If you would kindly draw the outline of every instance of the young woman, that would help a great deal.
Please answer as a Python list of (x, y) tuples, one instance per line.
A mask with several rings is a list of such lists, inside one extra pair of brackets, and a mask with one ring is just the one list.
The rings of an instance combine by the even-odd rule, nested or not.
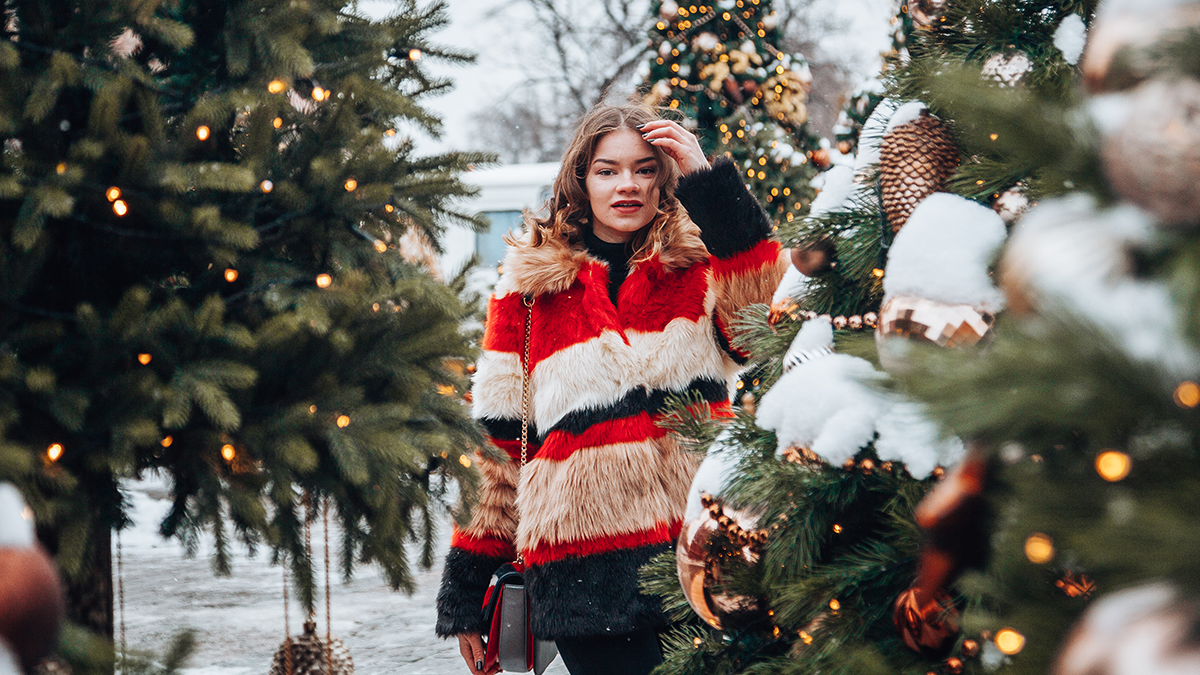
[[(639, 593), (638, 568), (672, 546), (679, 532), (695, 462), (658, 424), (668, 395), (697, 395), (718, 415), (729, 415), (729, 386), (746, 357), (730, 346), (730, 327), (738, 311), (750, 303), (768, 302), (785, 268), (778, 244), (768, 240), (771, 225), (732, 161), (720, 157), (711, 168), (692, 133), (644, 108), (602, 106), (586, 115), (565, 153), (545, 218), (527, 217), (527, 236), (511, 243), (490, 307), (473, 387), (473, 414), (512, 461), (501, 463), (479, 458), (484, 479), (479, 504), (468, 527), (455, 530), (438, 598), (438, 635), (456, 636), (472, 674), (484, 675), (481, 604), (489, 579), (498, 566), (522, 553), (534, 635), (555, 641), (571, 675), (649, 673), (662, 659), (657, 633), (667, 627), (657, 599)], [(530, 391), (528, 461), (521, 470), (522, 369), (527, 313), (532, 312), (528, 358)]]

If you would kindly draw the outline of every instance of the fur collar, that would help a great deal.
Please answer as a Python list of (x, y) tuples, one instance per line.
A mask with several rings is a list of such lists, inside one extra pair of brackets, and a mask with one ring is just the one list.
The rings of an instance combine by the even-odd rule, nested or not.
[[(509, 246), (502, 264), (503, 276), (496, 290), (503, 293), (516, 292), (526, 295), (538, 295), (563, 292), (572, 285), (585, 264), (601, 262), (588, 253), (580, 242), (572, 246), (562, 239), (549, 239), (540, 247), (529, 247), (527, 234), (517, 246)], [(708, 252), (700, 237), (700, 230), (689, 218), (681, 217), (668, 224), (663, 241), (663, 249), (657, 257), (634, 265), (630, 273), (647, 265), (659, 265), (666, 271), (676, 271), (686, 269), (699, 262), (707, 260)]]

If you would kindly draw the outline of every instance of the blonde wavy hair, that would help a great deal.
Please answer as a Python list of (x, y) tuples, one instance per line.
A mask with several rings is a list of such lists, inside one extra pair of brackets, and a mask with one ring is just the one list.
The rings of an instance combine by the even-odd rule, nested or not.
[[(527, 240), (519, 240), (507, 235), (505, 241), (515, 247), (540, 247), (551, 241), (561, 240), (570, 245), (578, 243), (592, 220), (590, 202), (585, 183), (588, 170), (600, 141), (611, 132), (625, 127), (639, 133), (638, 126), (661, 118), (654, 110), (640, 105), (602, 105), (594, 108), (581, 121), (564, 153), (559, 173), (554, 182), (552, 195), (546, 203), (547, 215), (541, 218), (527, 210), (524, 215), (525, 227), (530, 234)], [(681, 230), (679, 222), (686, 219), (686, 213), (673, 193), (680, 175), (676, 162), (659, 147), (651, 146), (659, 167), (655, 177), (660, 196), (655, 216), (649, 224), (634, 234), (630, 241), (635, 253), (630, 262), (644, 261), (660, 253)]]

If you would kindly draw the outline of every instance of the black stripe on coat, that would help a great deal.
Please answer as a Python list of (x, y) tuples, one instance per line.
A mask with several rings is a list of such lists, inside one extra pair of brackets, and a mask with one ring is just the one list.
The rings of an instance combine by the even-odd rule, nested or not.
[(728, 391), (725, 381), (702, 377), (692, 381), (683, 392), (660, 389), (650, 390), (640, 387), (631, 390), (617, 402), (601, 408), (589, 408), (568, 413), (538, 439), (544, 440), (545, 436), (554, 431), (564, 431), (578, 436), (594, 425), (647, 412), (653, 415), (666, 408), (666, 401), (669, 396), (696, 393), (706, 402), (714, 403), (728, 400)]
[(654, 545), (581, 557), (574, 557), (531, 567), (524, 573), (531, 601), (531, 629), (535, 636), (545, 639), (620, 634), (647, 628), (660, 630), (668, 626), (659, 598), (642, 594), (639, 587), (639, 570), (653, 557), (672, 548), (670, 543)]

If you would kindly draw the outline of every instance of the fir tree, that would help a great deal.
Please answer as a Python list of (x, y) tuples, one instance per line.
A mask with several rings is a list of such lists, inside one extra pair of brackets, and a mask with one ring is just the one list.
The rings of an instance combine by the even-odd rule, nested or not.
[[(986, 349), (945, 349), (893, 337), (877, 341), (853, 330), (880, 321), (886, 272), (905, 224), (886, 185), (898, 168), (880, 150), (880, 137), (920, 118), (902, 104), (921, 100), (957, 149), (933, 189), (948, 194), (924, 199), (988, 214), (991, 243), (1004, 239), (1004, 222), (1018, 221), (1027, 204), (1086, 189), (1104, 202), (1114, 199), (1080, 95), (1079, 54), (1096, 2), (910, 2), (903, 4), (898, 22), (916, 22), (884, 72), (885, 99), (863, 126), (854, 171), (846, 171), (825, 204), (813, 203), (814, 215), (779, 228), (785, 244), (822, 251), (823, 264), (789, 290), (790, 302), (745, 313), (742, 340), (763, 362), (764, 406), (788, 362), (793, 338), (821, 315), (832, 315), (837, 350), (888, 366), (870, 377), (880, 397), (916, 396), (971, 448), (962, 467), (977, 472), (995, 464), (982, 496), (886, 458), (881, 426), (844, 465), (828, 464), (805, 448), (789, 448), (780, 462), (780, 434), (744, 412), (720, 439), (742, 458), (723, 497), (727, 506), (754, 510), (769, 537), (758, 562), (730, 568), (714, 590), (757, 600), (763, 613), (713, 630), (693, 618), (678, 587), (669, 580), (676, 561), (663, 558), (645, 581), (688, 625), (675, 632), (665, 673), (986, 673), (1004, 665), (1016, 672), (1045, 672), (1072, 621), (1085, 609), (1092, 581), (1103, 572), (1110, 589), (1165, 574), (1186, 594), (1194, 585), (1194, 528), (1183, 514), (1195, 508), (1190, 469), (1165, 478), (1170, 466), (1194, 465), (1193, 407), (1200, 398), (1182, 370), (1148, 373), (1090, 321), (1109, 326), (1095, 317), (1059, 316), (1056, 302), (1018, 319), (1002, 314), (987, 334), (996, 336)], [(1173, 288), (1182, 308), (1194, 307), (1190, 244), (1181, 237), (1165, 248), (1121, 239), (1110, 250), (1136, 250), (1124, 264)], [(896, 600), (915, 588), (943, 594), (944, 614), (920, 617), (945, 634), (927, 645), (907, 632)], [(1114, 79), (1148, 76), (1154, 68), (1194, 70), (1186, 40), (1116, 60)], [(969, 506), (953, 512), (962, 547), (946, 551), (945, 532), (917, 527), (918, 515), (943, 527), (924, 498), (933, 487)], [(1144, 458), (1141, 477), (1104, 492), (1092, 464), (1104, 449), (1126, 448), (1104, 460), (1119, 464), (1130, 455)], [(700, 420), (675, 425), (702, 447), (717, 434)], [(1009, 297), (1037, 286), (1018, 264)], [(1077, 219), (1132, 217), (1075, 206)], [(1151, 544), (1173, 552), (1163, 560), (1146, 560)], [(829, 420), (848, 434), (863, 423)], [(1024, 653), (1013, 655), (1016, 632), (1024, 635)], [(985, 255), (973, 269), (986, 278), (989, 261)], [(1162, 517), (1170, 526), (1156, 529), (1144, 518)], [(1108, 268), (1088, 271), (1092, 278), (1119, 273)], [(1135, 490), (1136, 504), (1123, 511), (1128, 490)], [(1071, 219), (1070, 207), (1043, 217)], [(947, 568), (934, 574), (934, 554)], [(987, 571), (958, 574), (974, 565)], [(929, 137), (911, 147), (927, 149)], [(1167, 333), (1175, 317), (1163, 317)], [(906, 349), (888, 350), (899, 339)]]
[(655, 1), (651, 9), (659, 16), (649, 34), (655, 49), (644, 86), (647, 102), (680, 111), (688, 124), (692, 123), (707, 155), (728, 154), (745, 171), (746, 181), (776, 223), (789, 223), (806, 212), (814, 194), (811, 179), (828, 164), (828, 151), (821, 146), (820, 139), (807, 129), (807, 94), (812, 77), (803, 55), (785, 53), (776, 46), (783, 41), (770, 0), (735, 0), (679, 4), (674, 0)]
[(239, 542), (290, 566), (303, 605), (313, 605), (313, 570), (303, 539), (304, 496), (330, 505), (342, 530), (341, 565), (347, 575), (356, 563), (378, 563), (395, 589), (413, 588), (405, 542), (421, 541), (420, 565), (431, 565), (434, 515), (442, 494), (432, 474), (446, 471), (471, 492), (470, 454), (481, 440), (460, 402), (464, 376), (446, 364), (471, 357), (456, 293), (398, 251), (403, 243), (433, 253), (447, 218), (481, 225), (453, 207), (453, 198), (471, 193), (458, 176), (483, 155), (417, 155), (408, 133), (440, 131), (439, 121), (420, 106), (421, 99), (449, 86), (423, 70), (428, 58), (463, 62), (470, 57), (429, 43), (429, 34), (446, 23), (445, 5), (403, 2), (388, 19), (371, 20), (339, 0), (58, 3), (9, 1), (0, 53), (0, 130), (5, 148), (0, 176), (0, 417), (3, 421), (0, 478), (20, 484), (70, 586), (71, 619), (102, 634), (112, 635), (110, 533), (129, 525), (121, 481), (157, 470), (170, 479), (173, 503), (160, 534), (193, 543), (202, 530), (214, 537), (214, 571), (229, 573), (229, 546)]

